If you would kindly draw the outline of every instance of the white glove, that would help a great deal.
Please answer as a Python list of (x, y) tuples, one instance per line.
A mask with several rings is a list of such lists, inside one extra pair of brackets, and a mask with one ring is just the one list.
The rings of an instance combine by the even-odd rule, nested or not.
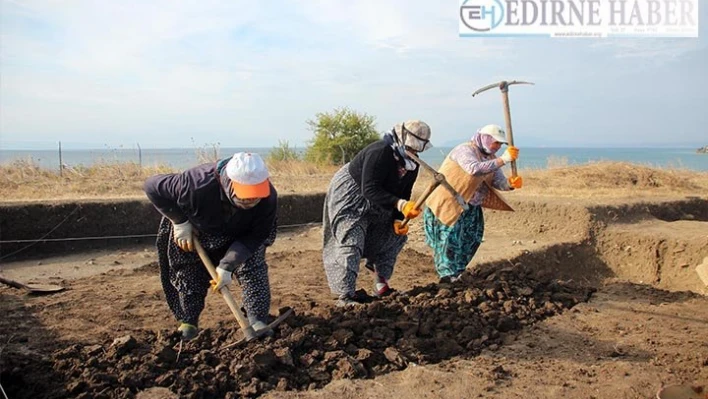
[(403, 199), (399, 199), (396, 204), (396, 208), (399, 212), (403, 213), (403, 208), (405, 205), (407, 201)]
[(517, 148), (513, 146), (508, 146), (506, 150), (502, 155), (500, 158), (504, 161), (504, 164), (507, 164), (517, 159), (518, 157), (519, 152), (518, 148)]
[(227, 286), (232, 282), (232, 272), (224, 269), (220, 267), (217, 267), (216, 270), (218, 277), (217, 281), (211, 280), (211, 284), (214, 291), (219, 291), (222, 287)]
[(186, 220), (186, 222), (179, 224), (173, 224), (174, 235), (174, 239), (176, 243), (179, 248), (186, 252), (190, 252), (194, 251), (193, 234), (193, 228), (190, 222)]

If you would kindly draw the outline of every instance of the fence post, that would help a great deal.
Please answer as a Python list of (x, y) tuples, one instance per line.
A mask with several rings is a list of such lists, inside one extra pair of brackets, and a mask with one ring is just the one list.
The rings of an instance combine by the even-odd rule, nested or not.
[(139, 143), (135, 143), (137, 144), (139, 159), (139, 166), (142, 170), (142, 155), (141, 148)]
[(59, 141), (59, 149), (58, 147), (59, 155), (59, 167), (60, 177), (64, 176), (63, 175), (63, 167), (62, 156), (61, 141)]

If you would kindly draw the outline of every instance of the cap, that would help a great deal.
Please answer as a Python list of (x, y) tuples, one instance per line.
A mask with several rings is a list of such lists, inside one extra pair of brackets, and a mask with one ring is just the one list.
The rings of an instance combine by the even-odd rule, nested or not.
[(269, 173), (265, 164), (261, 156), (255, 153), (241, 152), (234, 154), (232, 158), (228, 162), (226, 166), (226, 173), (231, 181), (232, 188), (236, 197), (243, 199), (260, 198), (267, 198), (270, 194)]
[(506, 144), (507, 140), (505, 131), (499, 126), (494, 124), (490, 124), (483, 127), (479, 130), (479, 133), (486, 134), (491, 136), (497, 141), (501, 143)]

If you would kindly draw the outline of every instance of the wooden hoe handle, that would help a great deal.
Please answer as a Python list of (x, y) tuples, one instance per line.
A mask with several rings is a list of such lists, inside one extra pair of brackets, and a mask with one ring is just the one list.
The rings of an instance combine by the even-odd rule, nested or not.
[[(255, 338), (256, 336), (255, 332), (235, 301), (227, 286), (225, 286), (220, 289), (222, 296), (230, 309), (236, 318), (238, 323), (245, 335), (247, 340)], [(196, 237), (194, 239), (194, 245), (204, 265), (207, 269), (212, 279), (218, 282), (218, 274), (208, 255)]]
[[(423, 194), (415, 203), (415, 209), (421, 209), (421, 208), (427, 199), (432, 193), (435, 189), (440, 183), (439, 181), (435, 181), (430, 185), (428, 186)], [(406, 226), (411, 219), (405, 217), (400, 226), (401, 228)]]
[[(441, 185), (447, 189), (455, 198), (458, 203), (463, 209), (467, 210), (468, 206), (462, 197), (447, 181), (444, 175), (433, 168), (410, 151), (406, 151), (407, 155), (422, 167), (432, 173), (434, 177), (434, 181), (426, 190), (420, 198), (416, 201), (415, 205), (416, 209), (421, 209), (421, 208), (427, 199), (437, 187)], [(407, 225), (410, 219), (406, 218), (401, 222), (401, 228)]]

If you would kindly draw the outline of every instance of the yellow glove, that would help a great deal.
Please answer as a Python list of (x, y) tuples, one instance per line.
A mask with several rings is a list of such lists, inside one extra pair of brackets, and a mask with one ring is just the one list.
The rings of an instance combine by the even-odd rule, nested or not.
[(401, 227), (402, 221), (398, 220), (394, 220), (393, 227), (394, 233), (397, 235), (406, 235), (408, 232), (408, 224), (404, 225), (406, 226)]
[(520, 176), (513, 177), (513, 176), (508, 178), (508, 182), (511, 187), (515, 189), (518, 189), (522, 188), (522, 182), (523, 184), (522, 177)]
[(416, 208), (416, 205), (414, 201), (399, 200), (398, 205), (398, 210), (402, 213), (405, 218), (409, 219), (413, 219), (419, 216), (422, 210)]

